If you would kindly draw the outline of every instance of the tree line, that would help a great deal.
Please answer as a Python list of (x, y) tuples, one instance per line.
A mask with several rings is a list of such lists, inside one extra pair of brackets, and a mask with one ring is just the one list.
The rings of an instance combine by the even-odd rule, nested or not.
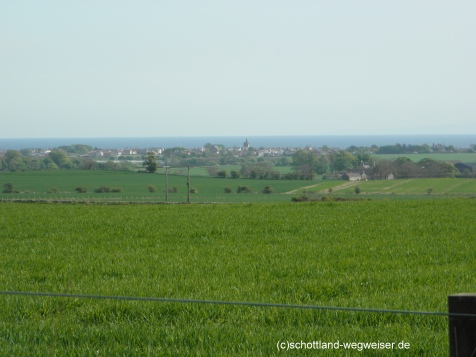
[[(202, 166), (208, 167), (209, 175), (213, 177), (221, 177), (261, 179), (294, 179), (309, 180), (320, 174), (327, 178), (338, 178), (341, 173), (346, 171), (365, 167), (367, 177), (373, 179), (386, 179), (391, 175), (395, 178), (440, 177), (475, 177), (473, 171), (461, 172), (449, 162), (442, 162), (427, 158), (415, 163), (407, 157), (401, 157), (394, 160), (378, 160), (361, 150), (354, 151), (329, 149), (325, 150), (313, 150), (303, 149), (295, 151), (290, 157), (285, 156), (270, 158), (247, 156), (238, 157), (229, 152), (224, 151), (219, 155), (213, 155), (209, 144), (201, 154), (187, 152), (187, 149), (177, 147), (164, 150), (159, 157), (163, 162), (167, 159), (167, 165), (171, 167)], [(87, 170), (111, 170), (132, 171), (136, 169), (132, 164), (127, 161), (116, 162), (112, 160), (101, 162), (86, 157), (71, 157), (67, 154), (78, 154), (87, 152), (92, 148), (84, 145), (74, 145), (51, 150), (46, 157), (35, 157), (29, 156), (27, 150), (8, 150), (0, 159), (0, 170), (11, 171), (74, 169)], [(144, 161), (143, 166), (150, 172), (154, 172), (160, 166), (155, 154), (150, 152), (141, 157)], [(229, 171), (219, 169), (219, 165), (241, 165), (241, 169)], [(425, 146), (405, 145), (395, 144), (397, 148), (411, 151)], [(292, 172), (281, 173), (273, 167), (278, 166), (287, 166), (292, 165)], [(384, 151), (392, 146), (384, 146)]]
[(455, 177), (476, 177), (476, 176), (471, 170), (461, 172), (451, 163), (443, 161), (439, 161), (429, 158), (425, 158), (417, 162), (413, 162), (409, 157), (402, 157), (392, 160), (376, 160), (370, 156), (365, 154), (359, 154), (355, 155), (343, 150), (328, 153), (323, 155), (319, 155), (312, 151), (306, 151), (302, 150), (295, 153), (292, 163), (294, 170), (298, 172), (300, 177), (304, 177), (310, 179), (316, 174), (324, 174), (330, 177), (336, 177), (335, 174), (351, 170), (363, 170), (369, 179), (407, 178), (432, 178)]
[(22, 155), (22, 152), (15, 150), (7, 150), (3, 157), (0, 160), (0, 170), (5, 171), (18, 171), (41, 170), (55, 170), (62, 169), (71, 170), (75, 169), (86, 170), (112, 170), (129, 171), (134, 170), (133, 166), (127, 162), (121, 162), (117, 163), (112, 161), (103, 162), (99, 162), (89, 158), (73, 157), (75, 158), (69, 157), (67, 153), (61, 149), (57, 148), (48, 153), (46, 157), (40, 157), (42, 158)]

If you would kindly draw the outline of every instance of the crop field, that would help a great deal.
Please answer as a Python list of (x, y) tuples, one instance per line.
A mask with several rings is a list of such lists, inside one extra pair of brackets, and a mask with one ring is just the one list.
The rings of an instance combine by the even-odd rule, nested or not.
[[(474, 268), (476, 200), (470, 197), (433, 200), (281, 203), (162, 205), (114, 205), (26, 203), (0, 203), (0, 291), (15, 291), (264, 303), (438, 312), (447, 312), (447, 295), (475, 290), (476, 280)], [(106, 299), (8, 295), (0, 294), (0, 355), (11, 356), (98, 356), (189, 356), (266, 356), (288, 354), (277, 350), (277, 341), (374, 342), (407, 342), (408, 350), (308, 350), (288, 351), (293, 355), (354, 356), (387, 355), (416, 356), (439, 356), (448, 354), (448, 320), (442, 316), (274, 307)]]
[(430, 179), (410, 179), (388, 180), (360, 181), (348, 182), (335, 187), (334, 190), (337, 193), (352, 193), (357, 185), (360, 189), (362, 194), (396, 194), (403, 195), (426, 194), (430, 188), (432, 195), (453, 195), (476, 194), (476, 179), (435, 178)]
[[(14, 196), (20, 198), (40, 198), (49, 199), (72, 198), (91, 200), (104, 198), (108, 200), (165, 201), (165, 175), (131, 172), (93, 171), (35, 171), (33, 172), (24, 172), (2, 173), (0, 177), (2, 185), (8, 182), (12, 183), (19, 194), (0, 194), (1, 198), (8, 199)], [(205, 177), (191, 177), (191, 188), (197, 188), (197, 193), (192, 195), (192, 200), (196, 202), (227, 202), (246, 201), (250, 199), (268, 201), (290, 201), (288, 196), (258, 194), (267, 186), (272, 186), (276, 194), (283, 193), (301, 188), (317, 182), (284, 180), (225, 179)], [(168, 178), (169, 188), (177, 187), (177, 193), (169, 193), (169, 202), (187, 202), (187, 176), (169, 174)], [(120, 193), (97, 194), (94, 189), (102, 186), (117, 187), (122, 189)], [(243, 194), (237, 195), (236, 190), (238, 185), (250, 187), (254, 194)], [(87, 188), (87, 193), (78, 193), (74, 190), (79, 185)], [(149, 185), (156, 187), (156, 192), (148, 192)], [(232, 188), (232, 193), (225, 194), (225, 187)], [(322, 183), (324, 188), (337, 183)], [(47, 193), (50, 188), (55, 188), (56, 193)]]
[[(195, 176), (201, 176), (208, 177), (210, 176), (206, 167), (190, 167), (190, 175)], [(241, 165), (221, 165), (216, 167), (219, 170), (225, 170), (229, 176), (230, 172), (234, 170), (240, 173)], [(179, 168), (170, 168), (169, 173), (173, 175), (187, 175), (188, 171), (187, 167), (181, 167)], [(272, 169), (282, 174), (287, 174), (285, 173), (293, 172), (292, 166), (273, 166)], [(165, 174), (165, 168), (161, 167), (157, 169), (157, 173)]]
[[(379, 198), (396, 199), (421, 197), (474, 196), (476, 192), (476, 180), (447, 178), (435, 179), (381, 180), (354, 182), (335, 180), (275, 180), (216, 178), (192, 175), (190, 187), (196, 191), (190, 195), (191, 202), (288, 202), (295, 196), (307, 195), (312, 199), (320, 199), (332, 189), (333, 195), (356, 198), (354, 191), (357, 186), (361, 189), (360, 198)], [(83, 201), (133, 202), (165, 202), (165, 175), (131, 172), (103, 171), (33, 171), (31, 172), (9, 172), (0, 174), (0, 189), (6, 183), (11, 183), (17, 193), (0, 193), (0, 200)], [(187, 202), (187, 177), (181, 174), (177, 175), (170, 174), (168, 178), (169, 189), (176, 188), (178, 192), (169, 192), (168, 197), (169, 202)], [(101, 187), (120, 188), (120, 192), (96, 193), (95, 189)], [(251, 193), (237, 193), (238, 186), (245, 186), (250, 189)], [(79, 193), (74, 190), (79, 186), (87, 187), (87, 193)], [(262, 193), (266, 186), (271, 186), (272, 193)], [(154, 192), (149, 192), (149, 186), (153, 186)], [(226, 188), (230, 189), (231, 193), (225, 193)], [(431, 195), (427, 194), (431, 188)]]

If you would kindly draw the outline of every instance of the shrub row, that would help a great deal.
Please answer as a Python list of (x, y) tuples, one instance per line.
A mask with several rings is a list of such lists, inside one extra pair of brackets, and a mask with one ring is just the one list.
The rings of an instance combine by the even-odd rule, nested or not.
[[(247, 186), (244, 186), (238, 185), (236, 193), (253, 193), (253, 190)], [(270, 194), (274, 192), (274, 189), (270, 186), (266, 186), (261, 192), (265, 194)], [(229, 187), (225, 187), (224, 190), (225, 193), (231, 193), (232, 191), (233, 190)]]
[(117, 193), (122, 192), (122, 188), (111, 188), (107, 186), (102, 186), (100, 187), (95, 189), (94, 192), (99, 193)]

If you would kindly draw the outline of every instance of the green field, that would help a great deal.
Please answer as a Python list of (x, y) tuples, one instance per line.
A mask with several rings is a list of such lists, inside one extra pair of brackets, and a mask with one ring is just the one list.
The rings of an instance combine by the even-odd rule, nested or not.
[(476, 153), (428, 153), (424, 154), (384, 154), (372, 155), (376, 160), (383, 159), (393, 160), (399, 157), (406, 157), (410, 158), (413, 162), (417, 162), (425, 158), (430, 158), (434, 160), (440, 161), (457, 162), (461, 162), (469, 164), (476, 164)]
[[(310, 181), (294, 180), (224, 179), (199, 176), (191, 176), (191, 187), (198, 191), (190, 195), (192, 202), (289, 202), (293, 196), (307, 195), (312, 199), (318, 199), (327, 194), (329, 187), (333, 190), (332, 195), (355, 198), (354, 190), (357, 185), (361, 190), (360, 198), (383, 198), (400, 199), (404, 197), (427, 196), (428, 188), (432, 189), (431, 197), (462, 196), (474, 196), (476, 192), (476, 179), (443, 178), (433, 179), (383, 180), (352, 182), (336, 180), (314, 180)], [(103, 171), (78, 171), (52, 171), (8, 172), (0, 174), (0, 182), (2, 186), (8, 182), (13, 184), (18, 193), (0, 193), (0, 200), (27, 200), (96, 201), (165, 202), (165, 175), (131, 172)], [(187, 176), (169, 174), (169, 188), (177, 187), (178, 192), (168, 194), (169, 202), (187, 202)], [(95, 193), (94, 189), (101, 186), (116, 187), (123, 189), (118, 193)], [(238, 185), (250, 187), (252, 194), (237, 193)], [(77, 193), (74, 189), (78, 186), (84, 186), (88, 189), (87, 193)], [(261, 193), (266, 186), (272, 186), (273, 194)], [(157, 191), (152, 193), (147, 190), (149, 185), (155, 186)], [(231, 189), (232, 193), (225, 193), (226, 186)], [(57, 193), (47, 193), (54, 187)]]
[[(190, 175), (195, 176), (199, 176), (210, 177), (206, 167), (190, 167)], [(231, 171), (236, 170), (234, 171), (240, 172), (242, 165), (221, 165), (216, 167), (219, 170), (225, 170), (229, 177)], [(170, 168), (169, 173), (173, 175), (187, 175), (189, 169), (185, 167), (180, 167), (178, 168)], [(272, 169), (282, 174), (287, 174), (285, 173), (294, 172), (292, 166), (273, 166)], [(165, 168), (161, 167), (157, 169), (157, 173), (164, 174), (165, 172)]]
[(431, 188), (432, 195), (451, 195), (476, 194), (476, 179), (437, 178), (432, 179), (411, 179), (389, 180), (380, 180), (355, 182), (347, 182), (334, 188), (334, 192), (339, 193), (352, 193), (357, 185), (360, 189), (362, 194), (379, 194), (383, 195), (390, 194), (411, 195), (418, 194), (425, 194)]
[[(467, 198), (433, 200), (285, 203), (185, 205), (93, 205), (0, 203), (0, 290), (253, 302), (447, 312), (447, 294), (475, 291), (474, 256), (476, 227), (473, 223), (476, 200)], [(205, 356), (278, 356), (277, 341), (408, 342), (411, 347), (405, 351), (294, 351), (301, 355), (352, 356), (369, 355), (439, 356), (448, 354), (448, 335), (447, 318), (439, 316), (430, 316), (262, 307), (0, 295), (0, 355), (11, 356), (97, 355), (112, 356), (200, 355)]]
[[(94, 171), (81, 171), (42, 171), (1, 173), (0, 178), (2, 184), (9, 182), (13, 184), (19, 194), (8, 194), (0, 193), (0, 199), (11, 199), (74, 200), (97, 200), (140, 201), (163, 202), (165, 198), (165, 175), (130, 172)], [(318, 184), (324, 190), (337, 184), (337, 182), (321, 181), (280, 180), (224, 179), (196, 176), (191, 176), (191, 186), (199, 191), (195, 194), (191, 194), (191, 201), (196, 202), (205, 202), (290, 201), (292, 195), (286, 193), (301, 189), (306, 186)], [(169, 188), (177, 187), (179, 193), (169, 193), (169, 202), (187, 202), (187, 176), (170, 174), (168, 178)], [(121, 193), (96, 194), (93, 189), (101, 186), (118, 187), (122, 188)], [(254, 192), (250, 194), (236, 194), (238, 185), (249, 187)], [(84, 186), (88, 188), (88, 193), (78, 193), (73, 189), (78, 186)], [(272, 186), (275, 194), (262, 194), (261, 191), (267, 186)], [(150, 184), (157, 188), (157, 192), (151, 193), (147, 189)], [(224, 190), (226, 186), (232, 188), (232, 193), (226, 194)], [(46, 193), (51, 188), (56, 188), (58, 193)]]

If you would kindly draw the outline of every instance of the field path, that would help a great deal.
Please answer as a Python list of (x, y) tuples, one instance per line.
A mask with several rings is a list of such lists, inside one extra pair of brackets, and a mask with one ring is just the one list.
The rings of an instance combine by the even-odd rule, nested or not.
[[(349, 187), (351, 187), (356, 185), (361, 181), (349, 181), (345, 183), (337, 186), (333, 187), (333, 192), (334, 192), (345, 189)], [(327, 190), (321, 190), (323, 191), (319, 191), (319, 193), (327, 193)]]
[(319, 183), (317, 184), (311, 185), (309, 186), (301, 187), (297, 189), (292, 190), (287, 192), (284, 192), (284, 194), (295, 194), (299, 191), (303, 189), (307, 189), (316, 187), (317, 186), (321, 184)]
[(467, 180), (461, 180), (460, 178), (460, 182), (459, 182), (455, 184), (450, 186), (449, 185), (445, 188), (447, 189), (442, 190), (443, 193), (446, 193), (453, 190), (454, 189), (462, 185), (467, 183), (469, 181)]
[(387, 187), (381, 189), (385, 190), (388, 190), (393, 189), (393, 188), (412, 181), (415, 179), (406, 179), (408, 180), (404, 180), (396, 183)]

